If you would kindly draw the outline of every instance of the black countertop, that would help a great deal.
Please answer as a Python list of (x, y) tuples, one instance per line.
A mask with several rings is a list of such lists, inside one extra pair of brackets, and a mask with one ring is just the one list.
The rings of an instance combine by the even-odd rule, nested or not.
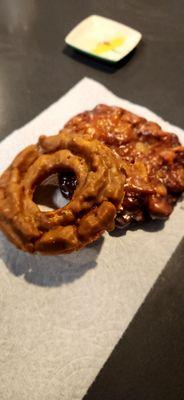
[[(53, 0), (0, 0), (0, 140), (7, 136), (10, 132), (26, 123), (60, 97), (84, 76), (92, 77), (104, 84), (119, 96), (148, 107), (172, 123), (184, 127), (184, 92), (183, 88), (184, 66), (184, 0), (149, 0), (90, 0)], [(184, 274), (183, 243), (181, 243), (145, 303), (141, 308), (87, 395), (86, 400), (104, 399), (109, 400), (184, 400)], [(64, 45), (64, 37), (77, 23), (90, 14), (97, 14), (112, 18), (129, 25), (142, 32), (143, 40), (135, 51), (122, 62), (115, 67), (77, 53)]]
[[(117, 95), (146, 106), (174, 124), (184, 127), (184, 115), (183, 111), (184, 93), (182, 89), (184, 72), (184, 23), (184, 13), (183, 0), (154, 0), (149, 1), (145, 0), (93, 0), (89, 1), (81, 0), (51, 0), (0, 0), (0, 138), (4, 137), (13, 130), (21, 126), (35, 116), (62, 95), (78, 81), (85, 76), (91, 77), (101, 82), (114, 91)], [(142, 32), (143, 40), (135, 52), (116, 68), (75, 52), (65, 47), (64, 42), (64, 37), (77, 23), (90, 14), (97, 14), (112, 18), (129, 25)]]

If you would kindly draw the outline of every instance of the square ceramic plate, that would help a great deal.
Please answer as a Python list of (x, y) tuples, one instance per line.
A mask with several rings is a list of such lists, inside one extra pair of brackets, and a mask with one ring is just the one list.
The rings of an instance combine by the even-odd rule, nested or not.
[(117, 62), (127, 55), (131, 51), (135, 48), (141, 39), (142, 36), (141, 33), (127, 26), (107, 18), (95, 15), (93, 15), (88, 17), (81, 22), (66, 36), (65, 41), (68, 45), (80, 51), (101, 59), (103, 59), (112, 62)]

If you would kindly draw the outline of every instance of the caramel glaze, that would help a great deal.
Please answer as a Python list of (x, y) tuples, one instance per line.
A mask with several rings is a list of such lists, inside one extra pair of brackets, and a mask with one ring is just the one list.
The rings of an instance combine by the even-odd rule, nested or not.
[[(121, 208), (117, 213), (116, 222), (116, 226), (123, 227), (133, 221), (143, 221), (152, 218), (167, 218), (171, 213), (176, 202), (184, 189), (184, 147), (180, 145), (178, 137), (172, 133), (164, 132), (158, 124), (154, 123), (118, 107), (112, 107), (105, 105), (99, 105), (91, 111), (84, 112), (76, 116), (69, 121), (66, 126), (71, 132), (87, 134), (101, 141), (110, 147), (116, 156), (120, 156), (126, 177), (125, 192), (125, 196)], [(61, 190), (64, 196), (70, 198), (75, 188), (75, 183), (73, 179), (71, 180), (69, 175), (60, 175), (60, 184)], [(64, 181), (67, 182), (68, 192), (64, 189)]]

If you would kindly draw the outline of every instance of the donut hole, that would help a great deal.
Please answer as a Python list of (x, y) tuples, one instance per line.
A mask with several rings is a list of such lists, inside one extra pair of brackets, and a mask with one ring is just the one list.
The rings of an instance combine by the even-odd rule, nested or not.
[(48, 177), (48, 178), (43, 180), (40, 184), (36, 186), (33, 196), (33, 200), (41, 211), (49, 211), (56, 210), (65, 206), (69, 201), (70, 200), (63, 196), (60, 187), (58, 176), (58, 174), (53, 174)]

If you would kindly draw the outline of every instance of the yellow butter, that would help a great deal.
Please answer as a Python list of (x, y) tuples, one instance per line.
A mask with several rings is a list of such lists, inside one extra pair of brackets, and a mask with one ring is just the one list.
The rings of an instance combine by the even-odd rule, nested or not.
[(122, 45), (125, 40), (125, 38), (121, 37), (117, 37), (119, 38), (115, 38), (109, 41), (100, 42), (93, 50), (93, 53), (97, 54), (101, 54), (105, 52), (114, 50), (118, 47)]

